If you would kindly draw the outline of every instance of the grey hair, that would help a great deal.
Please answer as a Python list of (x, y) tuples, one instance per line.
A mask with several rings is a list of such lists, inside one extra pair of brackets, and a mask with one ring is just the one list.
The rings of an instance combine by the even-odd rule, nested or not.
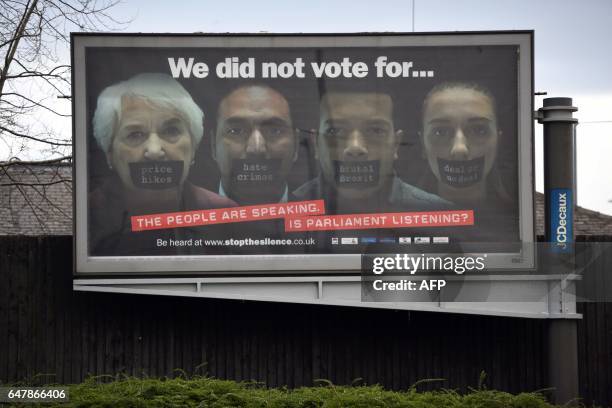
[(98, 96), (96, 108), (93, 119), (93, 131), (95, 140), (105, 153), (109, 152), (112, 142), (115, 129), (121, 119), (122, 105), (122, 97), (127, 96), (142, 97), (158, 106), (176, 110), (187, 120), (195, 151), (201, 140), (204, 132), (203, 127), (204, 114), (189, 94), (180, 83), (167, 74), (157, 73), (141, 73), (126, 80), (107, 87)]

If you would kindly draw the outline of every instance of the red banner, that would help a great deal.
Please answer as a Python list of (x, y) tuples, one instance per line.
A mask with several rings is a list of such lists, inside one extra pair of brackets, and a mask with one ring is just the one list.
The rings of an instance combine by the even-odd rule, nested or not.
[(289, 232), (308, 231), (342, 230), (388, 228), (438, 227), (449, 226), (465, 226), (474, 225), (474, 215), (473, 210), (455, 210), (451, 211), (412, 212), (390, 213), (375, 213), (332, 215), (326, 215), (285, 218), (285, 231)]
[(135, 216), (131, 216), (131, 223), (132, 231), (154, 230), (171, 228), (192, 227), (226, 223), (264, 220), (307, 215), (325, 214), (324, 200), (311, 200), (307, 201), (258, 205), (195, 211), (165, 213)]

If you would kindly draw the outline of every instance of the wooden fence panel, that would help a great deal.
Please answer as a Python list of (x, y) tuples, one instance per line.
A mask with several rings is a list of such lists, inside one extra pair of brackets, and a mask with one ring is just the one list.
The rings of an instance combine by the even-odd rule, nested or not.
[[(418, 380), (429, 378), (445, 378), (443, 382), (422, 385), (421, 389), (448, 388), (463, 390), (477, 385), (480, 372), (486, 371), (488, 387), (515, 392), (547, 388), (547, 321), (543, 320), (368, 309), (341, 307), (140, 295), (72, 292), (72, 237), (0, 237), (0, 362), (0, 383), (21, 381), (75, 383), (90, 375), (127, 375), (175, 376), (182, 370), (189, 375), (206, 373), (219, 378), (260, 381), (270, 386), (286, 385), (290, 387), (313, 384), (313, 379), (322, 378), (338, 384), (349, 384), (361, 377), (361, 383), (379, 383), (391, 389), (405, 389)], [(583, 305), (584, 320), (579, 323), (579, 346), (581, 393), (587, 400), (612, 405), (612, 306), (608, 304)]]

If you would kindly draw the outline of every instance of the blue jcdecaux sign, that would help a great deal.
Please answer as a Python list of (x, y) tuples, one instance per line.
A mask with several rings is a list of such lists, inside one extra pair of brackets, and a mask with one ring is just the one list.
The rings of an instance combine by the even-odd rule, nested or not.
[(572, 222), (573, 218), (573, 200), (571, 189), (552, 189), (550, 196), (550, 232), (551, 241), (557, 245), (555, 247), (558, 252), (570, 252), (573, 240), (573, 226)]

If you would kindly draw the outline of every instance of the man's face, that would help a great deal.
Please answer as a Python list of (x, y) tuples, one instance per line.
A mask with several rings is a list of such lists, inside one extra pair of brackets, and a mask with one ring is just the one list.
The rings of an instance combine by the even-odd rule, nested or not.
[(472, 171), (463, 167), (457, 163), (471, 161), (476, 166), (480, 166), (480, 181), (484, 179), (491, 169), (496, 158), (499, 135), (494, 109), (491, 99), (486, 95), (476, 90), (461, 88), (450, 88), (434, 93), (430, 98), (424, 110), (424, 117), (423, 142), (428, 162), (433, 172), (440, 181), (442, 177), (439, 163), (451, 163), (450, 166), (467, 171)]
[(297, 144), (290, 116), (289, 106), (284, 96), (268, 88), (255, 86), (238, 89), (225, 98), (220, 105), (213, 154), (220, 170), (223, 187), (227, 195), (242, 204), (273, 202), (280, 200), (285, 190), (287, 177), (297, 156)]
[[(321, 101), (320, 127), (317, 138), (316, 153), (326, 182), (335, 188), (339, 196), (350, 199), (367, 198), (376, 193), (393, 174), (393, 163), (397, 156), (397, 150), (401, 131), (395, 131), (392, 118), (392, 101), (389, 95), (378, 93), (328, 93)], [(363, 182), (365, 177), (373, 182)]]
[[(170, 109), (158, 106), (143, 98), (137, 97), (123, 97), (121, 118), (117, 126), (108, 156), (109, 162), (118, 174), (126, 188), (133, 189), (144, 186), (135, 186), (130, 170), (130, 163), (143, 166), (149, 163), (175, 161), (182, 162), (182, 168), (177, 170), (183, 172), (178, 184), (182, 184), (187, 176), (190, 164), (193, 159), (194, 147), (188, 124), (179, 113)], [(147, 178), (150, 180), (153, 173), (149, 173)]]

